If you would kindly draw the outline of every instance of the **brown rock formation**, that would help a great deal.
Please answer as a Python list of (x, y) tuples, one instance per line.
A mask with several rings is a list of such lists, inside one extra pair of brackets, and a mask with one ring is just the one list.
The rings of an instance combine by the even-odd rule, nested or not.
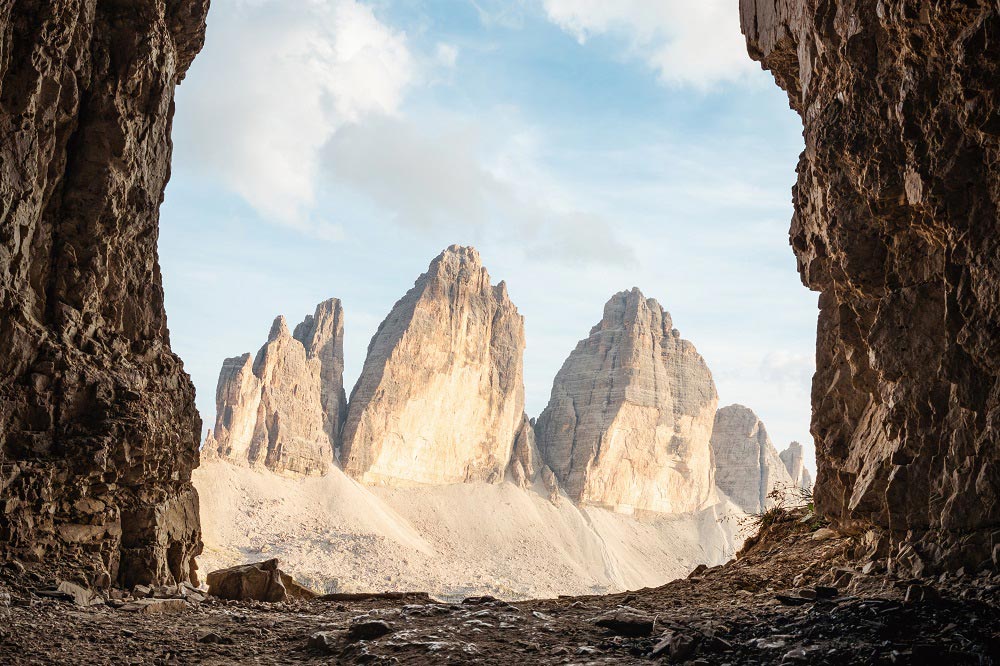
[(169, 172), (174, 91), (202, 44), (208, 0), (142, 0), (128, 3), (58, 0), (25, 0), (0, 6), (0, 315), (0, 558), (47, 559), (59, 566), (88, 572), (94, 584), (186, 581), (194, 578), (194, 557), (201, 549), (197, 494), (190, 483), (191, 469), (197, 465), (200, 421), (194, 405), (194, 389), (178, 358), (170, 352), (157, 253), (158, 211)]
[(906, 1), (740, 0), (741, 21), (751, 55), (769, 69), (803, 119), (805, 146), (797, 171), (791, 237), (804, 284), (821, 293), (812, 428), (817, 445), (818, 474), (814, 490), (818, 509), (843, 529), (879, 527), (895, 563), (914, 570), (933, 564), (978, 566), (994, 555), (1000, 521), (1000, 468), (997, 441), (1000, 436), (1000, 234), (997, 229), (1000, 188), (1000, 122), (998, 116), (1000, 19), (996, 3), (980, 0), (959, 3)]
[(681, 339), (668, 313), (653, 299), (646, 299), (637, 288), (616, 294), (606, 304), (602, 321), (577, 345), (556, 376), (549, 403), (536, 424), (539, 450), (572, 500), (628, 511), (636, 509), (679, 513), (703, 508), (715, 499), (710, 439), (718, 398), (710, 371), (691, 343)]
[(244, 601), (283, 602), (294, 600), (309, 600), (318, 595), (296, 582), (292, 577), (280, 569), (277, 558), (257, 563), (250, 563), (210, 572), (206, 579), (209, 594), (223, 599)]
[(510, 300), (504, 283), (493, 286), (475, 248), (452, 246), (441, 253), (384, 320), (370, 343), (364, 367), (352, 394), (344, 434), (344, 468), (350, 474), (369, 483), (428, 484), (502, 480), (523, 415), (524, 399), (523, 377), (524, 321)]
[(779, 453), (780, 458), (793, 483), (798, 487), (811, 490), (812, 486), (812, 479), (808, 469), (804, 465), (803, 450), (802, 445), (798, 442), (792, 441), (787, 448)]
[(290, 333), (283, 315), (274, 320), (268, 339), (251, 362), (249, 353), (223, 361), (216, 394), (217, 412), (215, 429), (209, 433), (203, 450), (206, 454), (239, 463), (266, 467), (276, 472), (291, 475), (324, 474), (332, 462), (346, 404), (343, 386), (343, 310), (339, 299), (330, 299), (319, 304), (314, 315), (310, 315)]
[(715, 466), (715, 480), (718, 487), (735, 503), (748, 513), (759, 513), (777, 504), (779, 499), (792, 498), (794, 489), (798, 487), (789, 475), (762, 422), (752, 410), (742, 405), (734, 404), (719, 409), (716, 414), (711, 440)]

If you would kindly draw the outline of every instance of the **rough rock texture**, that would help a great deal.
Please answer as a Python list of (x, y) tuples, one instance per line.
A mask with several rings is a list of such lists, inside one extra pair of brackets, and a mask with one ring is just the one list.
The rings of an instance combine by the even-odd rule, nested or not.
[(741, 20), (751, 56), (770, 69), (803, 119), (805, 146), (797, 170), (791, 238), (804, 284), (821, 293), (811, 429), (817, 443), (818, 473), (814, 493), (818, 509), (844, 529), (880, 528), (890, 551), (903, 568), (980, 566), (1000, 537), (1000, 468), (997, 441), (1000, 436), (1000, 242), (997, 209), (1000, 198), (1000, 116), (998, 110), (1000, 11), (994, 1), (920, 2), (913, 0), (740, 0)]
[(250, 563), (210, 572), (206, 579), (209, 594), (223, 599), (244, 601), (283, 602), (295, 599), (300, 600), (315, 598), (316, 594), (294, 581), (292, 577), (281, 570), (277, 558), (257, 563)]
[(493, 286), (475, 248), (452, 246), (441, 253), (384, 320), (370, 343), (363, 370), (352, 392), (344, 434), (344, 471), (368, 483), (403, 484), (433, 484), (502, 480), (523, 417), (524, 399), (523, 372), (524, 320), (508, 297), (505, 282)]
[(592, 329), (589, 337), (579, 342), (556, 376), (549, 403), (537, 421), (538, 448), (567, 493), (575, 501), (610, 507), (626, 512), (636, 509), (664, 512), (685, 512), (703, 508), (715, 500), (712, 460), (709, 442), (718, 399), (710, 371), (691, 343), (681, 339), (668, 313), (653, 299), (646, 299), (637, 288), (614, 295), (605, 306), (603, 320)]
[(792, 495), (792, 491), (799, 486), (791, 478), (770, 439), (763, 423), (752, 410), (742, 405), (734, 404), (719, 409), (716, 414), (711, 439), (715, 465), (715, 483), (734, 502), (749, 513), (759, 513), (775, 505), (779, 500)]
[(249, 353), (223, 361), (216, 394), (217, 413), (215, 429), (209, 433), (203, 449), (207, 455), (253, 466), (263, 466), (281, 474), (296, 475), (324, 474), (333, 461), (346, 404), (343, 386), (343, 310), (339, 299), (330, 299), (319, 304), (314, 315), (310, 315), (290, 333), (284, 316), (276, 317), (267, 340), (252, 361)]
[(812, 479), (808, 469), (804, 465), (803, 450), (802, 445), (798, 442), (792, 441), (787, 448), (779, 453), (780, 458), (793, 483), (798, 487), (811, 490), (812, 486)]
[(506, 472), (507, 477), (514, 481), (519, 487), (526, 488), (532, 485), (545, 465), (537, 446), (533, 422), (524, 414), (521, 426), (517, 433)]
[(194, 579), (194, 557), (201, 549), (197, 495), (189, 481), (197, 462), (201, 423), (194, 404), (194, 389), (178, 358), (170, 352), (157, 251), (158, 211), (169, 172), (174, 91), (203, 42), (208, 0), (101, 2), (93, 0), (25, 0), (0, 3), (0, 372), (0, 558), (45, 559), (87, 575), (93, 584), (184, 581)]

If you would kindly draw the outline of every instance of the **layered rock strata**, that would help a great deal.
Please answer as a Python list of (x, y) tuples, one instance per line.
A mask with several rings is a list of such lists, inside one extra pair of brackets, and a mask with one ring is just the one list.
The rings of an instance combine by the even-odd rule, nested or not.
[(637, 288), (614, 295), (605, 306), (603, 320), (577, 345), (555, 378), (549, 403), (538, 419), (536, 430), (540, 452), (566, 492), (574, 501), (610, 507), (620, 511), (688, 512), (703, 508), (715, 499), (710, 440), (718, 399), (716, 389), (707, 365), (691, 343), (681, 338), (668, 313), (653, 299), (646, 299)]
[(752, 410), (742, 405), (734, 404), (719, 409), (716, 414), (711, 439), (711, 443), (715, 464), (715, 481), (718, 487), (735, 503), (748, 513), (759, 513), (787, 499), (793, 499), (795, 490), (798, 486), (789, 475), (762, 422)]
[(793, 441), (788, 447), (779, 453), (780, 458), (793, 483), (800, 488), (811, 490), (812, 486), (812, 479), (808, 469), (804, 466), (803, 447), (799, 442)]
[(772, 72), (803, 120), (805, 147), (797, 169), (791, 237), (803, 283), (820, 293), (812, 430), (817, 446), (816, 507), (842, 529), (878, 528), (885, 537), (878, 554), (892, 556), (891, 564), (915, 571), (934, 565), (977, 567), (1000, 556), (996, 530), (1000, 522), (1000, 381), (1000, 236), (996, 228), (1000, 198), (1000, 128), (998, 106), (1000, 11), (994, 2), (937, 3), (908, 1), (740, 0), (741, 22), (751, 56)]
[(546, 467), (536, 443), (536, 439), (533, 420), (524, 415), (522, 424), (516, 436), (506, 474), (517, 486), (524, 488), (530, 487), (535, 482)]
[(208, 0), (143, 0), (132, 3), (24, 0), (0, 8), (0, 362), (0, 559), (45, 560), (56, 567), (74, 570), (97, 585), (192, 581), (201, 544), (197, 495), (189, 480), (197, 463), (201, 423), (194, 404), (194, 388), (179, 359), (171, 353), (157, 255), (158, 212), (169, 173), (174, 91), (203, 43)]
[(292, 475), (324, 474), (333, 462), (346, 404), (343, 386), (343, 310), (339, 299), (330, 299), (319, 304), (314, 315), (310, 315), (290, 333), (284, 316), (275, 318), (267, 341), (252, 360), (249, 354), (224, 360), (220, 374), (216, 396), (216, 426), (205, 441), (204, 452), (208, 455), (251, 466), (262, 466), (278, 473)]
[(384, 320), (370, 343), (365, 364), (352, 394), (344, 434), (343, 468), (351, 475), (368, 483), (403, 484), (434, 484), (502, 480), (518, 430), (522, 427), (524, 402), (523, 374), (524, 320), (510, 300), (504, 283), (493, 286), (475, 248), (452, 246), (441, 253)]

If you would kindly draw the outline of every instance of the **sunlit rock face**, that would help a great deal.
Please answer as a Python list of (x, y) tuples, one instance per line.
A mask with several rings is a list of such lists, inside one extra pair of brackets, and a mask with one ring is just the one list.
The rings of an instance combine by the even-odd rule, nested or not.
[(684, 512), (700, 509), (715, 500), (710, 438), (718, 399), (716, 389), (707, 365), (691, 343), (681, 339), (668, 313), (653, 299), (646, 299), (637, 288), (614, 295), (605, 306), (603, 319), (580, 341), (555, 378), (549, 403), (538, 419), (536, 428), (539, 450), (569, 496), (576, 501), (610, 507), (620, 511)]
[(343, 310), (339, 300), (331, 299), (319, 304), (314, 315), (309, 315), (291, 334), (283, 315), (275, 320), (266, 343), (252, 360), (249, 354), (224, 360), (219, 379), (216, 397), (217, 411), (216, 426), (205, 441), (204, 454), (251, 466), (262, 466), (285, 475), (323, 475), (334, 460), (334, 451), (346, 408), (343, 384)]
[(524, 332), (523, 319), (509, 298), (504, 282), (493, 286), (475, 248), (451, 246), (431, 262), (429, 270), (418, 278), (413, 288), (396, 304), (371, 341), (364, 367), (352, 394), (345, 428), (343, 464), (346, 472), (365, 482), (395, 485), (456, 483), (470, 481), (502, 481), (515, 439), (522, 426), (524, 402), (523, 369)]
[(994, 546), (1000, 517), (1000, 381), (1000, 233), (996, 233), (1000, 195), (997, 37), (1000, 21), (995, 1), (919, 3), (914, 1), (740, 0), (741, 21), (751, 55), (772, 72), (803, 120), (805, 147), (797, 169), (791, 237), (803, 283), (820, 294), (812, 428), (817, 447), (816, 506), (843, 529), (882, 528), (878, 554), (891, 557), (890, 565), (919, 572), (930, 566), (977, 567), (1000, 554)]
[(770, 439), (763, 423), (751, 409), (737, 404), (720, 408), (716, 415), (711, 440), (715, 463), (715, 481), (719, 488), (735, 503), (748, 513), (759, 513), (777, 504), (794, 498), (794, 489), (798, 487), (791, 478)]
[(208, 0), (146, 0), (136, 3), (23, 0), (0, 8), (0, 381), (0, 559), (39, 560), (95, 585), (192, 581), (201, 542), (197, 495), (189, 479), (197, 461), (201, 424), (194, 402), (194, 386), (170, 348), (157, 253), (158, 212), (169, 173), (174, 91), (203, 43)]
[(792, 441), (788, 447), (779, 453), (782, 462), (792, 481), (796, 486), (810, 491), (812, 487), (812, 479), (808, 469), (804, 466), (803, 447), (799, 442)]

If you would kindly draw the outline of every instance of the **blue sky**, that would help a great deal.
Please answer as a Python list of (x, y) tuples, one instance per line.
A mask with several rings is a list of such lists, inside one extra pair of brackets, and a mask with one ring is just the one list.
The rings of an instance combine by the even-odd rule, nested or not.
[(795, 165), (802, 145), (800, 124), (783, 94), (744, 52), (736, 0), (664, 1), (533, 0), (507, 1), (213, 0), (206, 46), (177, 92), (173, 173), (161, 214), (160, 250), (172, 342), (194, 380), (206, 428), (214, 422), (214, 391), (222, 358), (257, 351), (277, 313), (296, 323), (326, 297), (342, 298), (346, 323), (346, 385), (350, 391), (377, 325), (441, 249), (453, 243), (477, 246), (494, 281), (507, 280), (511, 297), (526, 319), (526, 410), (535, 417), (546, 404), (554, 375), (578, 340), (600, 319), (604, 303), (613, 293), (636, 285), (663, 304), (684, 336), (695, 344), (713, 371), (722, 404), (744, 403), (760, 414), (779, 450), (794, 438), (808, 444), (809, 382), (813, 369), (817, 297), (800, 285), (787, 239)]

